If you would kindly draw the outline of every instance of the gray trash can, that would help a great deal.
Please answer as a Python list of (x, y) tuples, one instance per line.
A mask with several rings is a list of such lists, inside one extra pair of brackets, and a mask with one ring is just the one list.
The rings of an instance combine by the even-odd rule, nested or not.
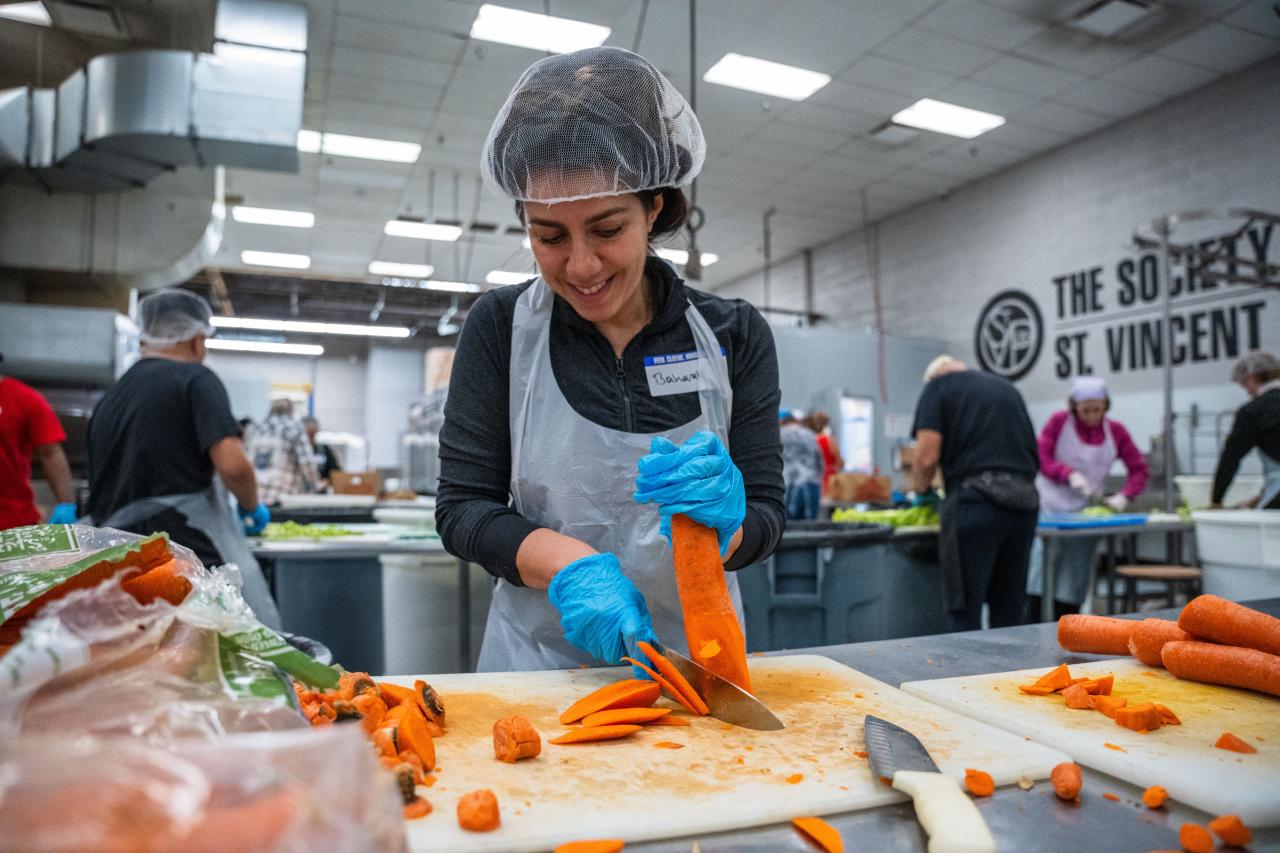
[(774, 554), (762, 562), (738, 571), (738, 575), (743, 601), (749, 651), (765, 651), (876, 640), (886, 637), (882, 601), (884, 594), (884, 564), (892, 528), (877, 523), (791, 522)]
[(938, 558), (939, 534), (935, 531), (897, 531), (889, 541), (885, 569), (886, 593), (884, 599), (886, 638), (896, 638), (929, 635), (950, 632), (950, 621), (944, 605), (941, 570)]

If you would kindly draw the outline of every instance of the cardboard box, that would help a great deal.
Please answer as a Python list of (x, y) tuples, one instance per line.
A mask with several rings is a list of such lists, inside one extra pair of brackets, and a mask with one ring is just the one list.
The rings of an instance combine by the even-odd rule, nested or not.
[(381, 491), (381, 475), (376, 471), (351, 472), (333, 471), (330, 478), (331, 485), (335, 494), (359, 495), (367, 495), (378, 496)]
[(837, 473), (831, 477), (828, 491), (831, 500), (840, 503), (890, 503), (892, 487), (890, 477), (875, 476), (859, 473)]

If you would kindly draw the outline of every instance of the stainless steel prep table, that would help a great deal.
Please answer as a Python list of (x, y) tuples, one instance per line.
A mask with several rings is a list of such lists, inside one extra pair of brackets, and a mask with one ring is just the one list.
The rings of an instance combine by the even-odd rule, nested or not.
[[(1184, 821), (1205, 824), (1213, 817), (1171, 801), (1162, 810), (1150, 811), (1140, 803), (1141, 788), (1083, 767), (1084, 790), (1093, 795), (1082, 807), (1057, 801), (1047, 780), (1038, 781), (1030, 792), (1006, 785), (978, 803), (1002, 853), (1033, 851), (1110, 851), (1131, 853), (1161, 849), (1177, 850), (1177, 830)], [(1017, 670), (1107, 659), (1103, 657), (1065, 652), (1057, 646), (1055, 623), (786, 651), (822, 654), (897, 687), (907, 681)], [(916, 819), (911, 802), (824, 818), (842, 833), (848, 851), (925, 851), (927, 840)], [(815, 848), (787, 824), (708, 836), (628, 845), (626, 850), (648, 853), (688, 853), (695, 840), (701, 853), (791, 851), (811, 853)], [(1280, 826), (1254, 830), (1250, 851), (1280, 851)], [(1244, 603), (1280, 617), (1280, 598)], [(1103, 791), (1118, 794), (1120, 803), (1102, 800)], [(1176, 617), (1177, 609), (1140, 615)]]

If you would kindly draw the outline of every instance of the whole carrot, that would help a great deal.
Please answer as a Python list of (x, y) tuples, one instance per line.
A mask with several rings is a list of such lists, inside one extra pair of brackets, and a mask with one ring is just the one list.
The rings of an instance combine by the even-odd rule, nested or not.
[(1172, 674), (1180, 678), (1208, 683), (1239, 687), (1280, 696), (1280, 657), (1253, 649), (1189, 641), (1176, 641), (1163, 645), (1162, 656), (1165, 668)]
[(1076, 614), (1070, 614), (1060, 618), (1058, 622), (1058, 639), (1060, 646), (1066, 650), (1085, 653), (1119, 655), (1129, 655), (1129, 638), (1136, 622), (1110, 617)]
[(1179, 627), (1192, 634), (1218, 643), (1255, 649), (1274, 655), (1280, 655), (1280, 619), (1213, 595), (1205, 594), (1192, 599), (1183, 609), (1178, 620)]
[(1141, 662), (1150, 666), (1163, 666), (1161, 650), (1166, 642), (1193, 640), (1195, 638), (1171, 620), (1148, 618), (1134, 624), (1128, 643), (1129, 652)]
[(1063, 800), (1070, 801), (1078, 801), (1082, 785), (1082, 776), (1080, 767), (1073, 762), (1063, 762), (1054, 767), (1051, 773), (1051, 780), (1056, 796)]

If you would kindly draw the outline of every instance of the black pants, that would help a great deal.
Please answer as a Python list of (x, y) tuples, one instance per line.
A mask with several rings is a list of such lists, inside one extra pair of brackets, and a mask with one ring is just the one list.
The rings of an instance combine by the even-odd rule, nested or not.
[(952, 499), (960, 501), (953, 512), (957, 530), (960, 561), (964, 574), (965, 610), (951, 613), (953, 631), (975, 630), (981, 628), (981, 612), (984, 601), (989, 607), (989, 621), (992, 628), (1023, 624), (1027, 606), (1026, 583), (1030, 553), (1035, 536), (1038, 514), (1034, 512), (1015, 512), (997, 506), (972, 489), (964, 489)]
[(205, 534), (189, 525), (186, 516), (175, 509), (169, 508), (154, 516), (134, 523), (125, 528), (129, 532), (147, 535), (159, 532), (166, 532), (172, 541), (193, 551), (207, 569), (226, 563), (212, 542)]

